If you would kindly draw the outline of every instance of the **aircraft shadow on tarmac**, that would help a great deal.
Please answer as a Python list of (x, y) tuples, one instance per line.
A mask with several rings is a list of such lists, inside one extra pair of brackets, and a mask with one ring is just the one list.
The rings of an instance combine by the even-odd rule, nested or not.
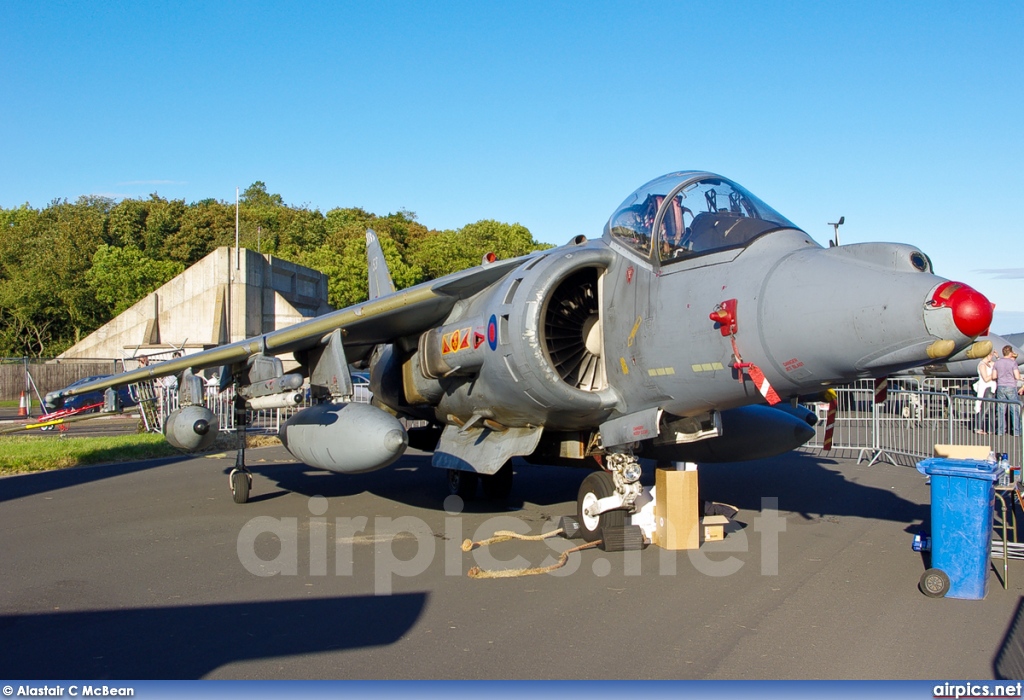
[[(428, 593), (412, 593), (378, 597), (364, 596), (101, 611), (0, 615), (0, 676), (5, 678), (68, 679), (197, 679), (226, 664), (240, 661), (395, 644), (415, 623), (425, 608)], [(345, 669), (335, 669), (342, 676)]]
[(102, 480), (151, 469), (189, 460), (195, 456), (182, 454), (162, 458), (131, 462), (125, 462), (91, 465), (50, 471), (16, 475), (0, 479), (0, 502), (8, 501), (83, 484)]
[[(262, 494), (257, 491), (250, 499), (251, 504), (292, 492), (308, 496), (320, 495), (331, 499), (369, 493), (413, 507), (440, 511), (448, 494), (445, 471), (431, 467), (429, 455), (408, 455), (389, 467), (367, 474), (341, 475), (312, 468), (300, 463), (264, 465), (250, 463), (248, 468), (278, 484), (281, 490)], [(525, 501), (545, 505), (574, 501), (581, 482), (588, 470), (532, 465), (516, 460), (514, 464), (516, 482), (510, 497), (499, 502), (482, 498), (464, 503), (463, 512), (504, 512), (521, 508)]]
[(993, 662), (994, 677), (1001, 680), (1016, 680), (1024, 678), (1024, 598), (1020, 598), (1015, 613), (998, 652)]
[[(929, 519), (929, 506), (902, 498), (888, 489), (862, 485), (848, 479), (838, 470), (829, 467), (836, 463), (829, 458), (796, 451), (775, 458), (725, 464), (707, 464), (699, 469), (701, 499), (726, 503), (746, 511), (761, 512), (763, 498), (777, 497), (779, 510), (797, 513), (807, 519), (848, 516), (907, 523), (915, 526)], [(251, 469), (277, 484), (283, 490), (255, 495), (250, 501), (272, 498), (292, 492), (309, 496), (342, 497), (367, 492), (414, 507), (441, 511), (447, 490), (443, 471), (430, 467), (429, 456), (405, 456), (391, 467), (368, 474), (341, 476), (300, 464), (250, 465)], [(564, 504), (566, 513), (573, 513), (579, 485), (588, 472), (582, 469), (533, 465), (515, 460), (515, 482), (510, 498), (501, 502), (482, 499), (465, 504), (464, 512), (505, 512), (520, 508), (527, 502), (542, 506)], [(646, 463), (642, 482), (649, 485), (654, 483), (654, 467)]]

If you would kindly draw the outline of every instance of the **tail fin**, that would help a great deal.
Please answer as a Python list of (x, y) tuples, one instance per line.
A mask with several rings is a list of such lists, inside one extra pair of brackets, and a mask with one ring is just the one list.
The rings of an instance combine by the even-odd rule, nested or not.
[(392, 279), (379, 241), (373, 229), (366, 229), (366, 248), (368, 268), (369, 299), (373, 300), (395, 292), (395, 287)]

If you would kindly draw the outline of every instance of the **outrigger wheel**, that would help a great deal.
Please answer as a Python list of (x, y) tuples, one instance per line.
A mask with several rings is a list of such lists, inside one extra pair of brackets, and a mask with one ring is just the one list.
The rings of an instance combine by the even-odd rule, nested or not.
[(245, 464), (246, 429), (247, 417), (245, 398), (236, 393), (234, 403), (235, 428), (237, 444), (236, 449), (236, 463), (229, 475), (229, 483), (232, 493), (233, 501), (237, 504), (244, 504), (248, 501), (252, 485), (252, 476)]
[(577, 505), (577, 517), (579, 525), (579, 534), (589, 543), (603, 538), (602, 528), (624, 528), (626, 511), (621, 509), (609, 511), (596, 516), (587, 515), (586, 511), (597, 503), (600, 499), (613, 495), (615, 491), (613, 476), (607, 472), (601, 471), (592, 473), (586, 477), (582, 483), (578, 494)]
[(252, 484), (252, 474), (246, 470), (236, 468), (231, 471), (229, 475), (229, 482), (234, 502), (238, 504), (245, 504), (248, 500)]

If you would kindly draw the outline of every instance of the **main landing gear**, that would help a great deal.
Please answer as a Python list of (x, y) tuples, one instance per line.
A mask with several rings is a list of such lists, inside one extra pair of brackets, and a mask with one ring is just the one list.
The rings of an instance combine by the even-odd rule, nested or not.
[(511, 492), (514, 479), (513, 469), (511, 460), (505, 463), (495, 474), (480, 474), (476, 472), (453, 469), (447, 469), (447, 479), (449, 494), (459, 496), (464, 502), (476, 499), (478, 485), (482, 485), (483, 494), (486, 499), (499, 501), (507, 499)]

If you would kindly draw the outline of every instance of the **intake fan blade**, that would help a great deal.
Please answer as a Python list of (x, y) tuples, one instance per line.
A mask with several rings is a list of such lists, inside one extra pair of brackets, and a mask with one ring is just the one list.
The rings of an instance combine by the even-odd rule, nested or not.
[[(597, 270), (585, 269), (574, 274), (560, 284), (550, 298), (545, 316), (544, 337), (546, 350), (553, 366), (565, 382), (583, 391), (596, 391), (606, 387), (606, 378), (603, 362), (599, 353), (594, 351), (600, 344), (599, 306), (597, 288)], [(588, 348), (587, 335), (594, 336)]]

